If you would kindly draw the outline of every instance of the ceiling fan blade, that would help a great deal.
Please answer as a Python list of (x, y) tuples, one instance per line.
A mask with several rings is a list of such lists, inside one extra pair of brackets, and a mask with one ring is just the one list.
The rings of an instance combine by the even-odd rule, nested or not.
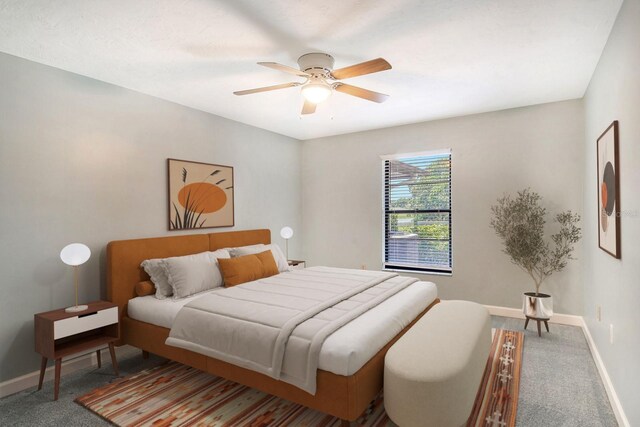
[(372, 60), (346, 67), (332, 71), (331, 76), (336, 80), (340, 80), (387, 70), (393, 68), (384, 58), (378, 58), (373, 60)]
[(301, 83), (293, 82), (289, 83), (257, 88), (253, 89), (238, 91), (233, 92), (234, 94), (239, 96), (244, 95), (256, 93), (269, 91), (287, 88), (291, 87), (300, 86)]
[(307, 114), (311, 114), (315, 113), (316, 109), (316, 104), (313, 103), (305, 99), (301, 114), (305, 115)]
[(334, 86), (335, 90), (341, 92), (354, 96), (362, 98), (371, 101), (379, 103), (386, 101), (389, 97), (389, 95), (384, 94), (372, 91), (358, 87), (342, 83), (336, 83)]
[(258, 62), (258, 64), (273, 69), (302, 77), (310, 77), (310, 74), (300, 70), (274, 62)]

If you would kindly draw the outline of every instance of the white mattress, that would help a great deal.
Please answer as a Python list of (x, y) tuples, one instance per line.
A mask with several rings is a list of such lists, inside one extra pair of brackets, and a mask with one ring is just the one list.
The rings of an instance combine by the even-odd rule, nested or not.
[[(434, 283), (428, 282), (416, 282), (336, 331), (325, 340), (321, 349), (319, 361), (319, 369), (346, 376), (354, 374), (396, 335), (412, 321), (430, 304), (437, 298), (437, 289)], [(178, 300), (167, 299), (161, 300), (151, 296), (138, 297), (130, 300), (127, 309), (130, 318), (170, 329), (178, 312), (183, 306), (207, 293), (207, 291), (196, 295)]]

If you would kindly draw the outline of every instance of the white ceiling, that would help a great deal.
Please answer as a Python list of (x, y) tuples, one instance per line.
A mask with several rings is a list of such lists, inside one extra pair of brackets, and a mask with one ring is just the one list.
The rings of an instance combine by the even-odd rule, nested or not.
[[(0, 51), (81, 74), (292, 137), (305, 139), (581, 97), (583, 96), (623, 0), (387, 0), (383, 1), (351, 0), (251, 0), (0, 0)], [(232, 91), (287, 82), (297, 78), (254, 64), (259, 61), (274, 61), (295, 67), (298, 55), (319, 50), (334, 55), (337, 68), (379, 57), (389, 60), (394, 69), (351, 79), (348, 83), (392, 95), (384, 105), (337, 93), (319, 107), (315, 115), (300, 117), (302, 101), (299, 87), (241, 97), (233, 96)]]

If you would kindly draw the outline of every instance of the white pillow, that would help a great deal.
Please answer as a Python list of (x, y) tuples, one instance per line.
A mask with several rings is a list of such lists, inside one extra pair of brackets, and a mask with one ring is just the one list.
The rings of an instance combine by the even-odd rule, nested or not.
[[(268, 249), (262, 249), (266, 244), (258, 244), (254, 245), (251, 245), (239, 247), (229, 248), (225, 248), (229, 253), (231, 257), (236, 257), (249, 254), (259, 253), (264, 251)], [(258, 250), (255, 252), (245, 252), (247, 251), (251, 251), (253, 250)]]
[(234, 257), (253, 254), (263, 252), (267, 250), (271, 250), (275, 261), (278, 268), (279, 272), (285, 272), (290, 270), (286, 257), (277, 244), (271, 244), (267, 245), (259, 245), (249, 246), (234, 248)]
[(163, 266), (162, 265), (162, 259), (150, 259), (142, 262), (141, 266), (150, 277), (156, 288), (155, 297), (159, 299), (165, 299), (173, 294), (173, 289), (169, 283)]
[(214, 252), (205, 252), (197, 254), (179, 257), (166, 258), (162, 260), (162, 264), (169, 283), (173, 291), (173, 299), (178, 299), (220, 286), (224, 283), (220, 272), (217, 260), (219, 258), (230, 258), (228, 251), (222, 249)]

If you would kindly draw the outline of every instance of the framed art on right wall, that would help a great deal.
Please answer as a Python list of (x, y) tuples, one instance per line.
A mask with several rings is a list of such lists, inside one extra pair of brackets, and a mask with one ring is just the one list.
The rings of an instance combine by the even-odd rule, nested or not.
[(600, 248), (617, 259), (621, 259), (620, 225), (619, 151), (618, 145), (618, 121), (614, 121), (597, 140), (598, 215), (598, 240)]

